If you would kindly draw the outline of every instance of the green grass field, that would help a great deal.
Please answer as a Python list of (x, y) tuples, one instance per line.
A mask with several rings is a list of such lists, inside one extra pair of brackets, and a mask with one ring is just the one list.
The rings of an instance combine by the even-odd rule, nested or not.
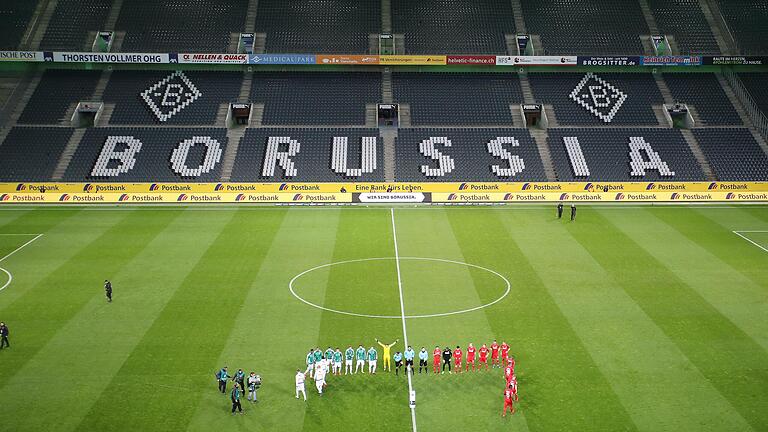
[[(400, 208), (394, 210), (399, 258), (396, 262), (390, 208), (130, 207), (4, 207), (0, 213), (0, 264), (14, 278), (0, 293), (0, 320), (9, 324), (12, 348), (0, 351), (0, 431), (94, 431), (411, 430), (407, 379), (389, 374), (330, 377), (327, 393), (320, 399), (309, 381), (307, 403), (294, 399), (293, 375), (312, 346), (374, 345), (374, 338), (404, 340), (397, 267), (399, 261), (408, 341), (417, 348), (507, 340), (516, 356), (521, 398), (518, 415), (501, 419), (503, 377), (500, 370), (457, 375), (417, 375), (412, 380), (417, 395), (416, 422), (420, 431), (456, 430), (721, 431), (768, 431), (768, 208), (764, 206), (725, 207), (582, 207), (576, 223), (554, 219), (554, 207)], [(257, 406), (244, 402), (245, 416), (230, 416), (228, 398), (217, 393), (214, 372), (224, 365), (259, 372), (264, 380)], [(329, 263), (294, 280), (294, 290), (304, 301), (352, 314), (392, 316), (380, 318), (340, 314), (311, 307), (292, 296), (288, 283), (301, 272)], [(107, 305), (102, 287), (105, 277), (114, 281), (115, 302)], [(512, 290), (496, 304), (470, 312), (424, 317), (475, 308), (499, 299), (507, 289), (503, 277), (509, 280)], [(0, 288), (9, 276), (0, 270)]]

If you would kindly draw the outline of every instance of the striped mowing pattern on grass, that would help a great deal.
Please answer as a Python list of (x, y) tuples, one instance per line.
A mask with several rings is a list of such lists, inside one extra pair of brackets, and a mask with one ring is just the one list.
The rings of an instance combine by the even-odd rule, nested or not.
[[(746, 231), (768, 231), (767, 207), (581, 207), (576, 223), (554, 219), (554, 207), (432, 208), (427, 211), (395, 210), (394, 227), (390, 208), (221, 208), (211, 212), (192, 208), (23, 208), (0, 211), (0, 234), (44, 234), (1, 262), (14, 279), (0, 295), (0, 319), (10, 326), (12, 348), (0, 352), (0, 426), (8, 431), (325, 430), (412, 430), (407, 379), (379, 369), (378, 374), (331, 377), (322, 399), (308, 380), (308, 402), (293, 398), (293, 376), (311, 347), (375, 346), (374, 338), (399, 341), (394, 350), (404, 350), (401, 321), (348, 316), (312, 308), (294, 299), (287, 283), (300, 272), (326, 263), (395, 255), (393, 229), (397, 231), (398, 255), (462, 261), (497, 271), (512, 283), (510, 294), (491, 307), (464, 314), (407, 321), (408, 342), (417, 350), (506, 340), (517, 358), (521, 400), (518, 414), (502, 420), (502, 371), (414, 376), (419, 430), (504, 430), (766, 430), (768, 422), (768, 304), (768, 253), (761, 248), (768, 237)], [(326, 267), (298, 281), (301, 294), (327, 307), (379, 315), (424, 314), (475, 307), (499, 297), (499, 280), (478, 269), (427, 261), (400, 260), (401, 287), (394, 259)], [(245, 416), (230, 416), (228, 398), (216, 392), (214, 371), (224, 365), (259, 372), (264, 380), (258, 405), (244, 402)], [(30, 240), (30, 236), (0, 235), (0, 258)], [(102, 286), (105, 277), (114, 281), (115, 303), (105, 303)]]

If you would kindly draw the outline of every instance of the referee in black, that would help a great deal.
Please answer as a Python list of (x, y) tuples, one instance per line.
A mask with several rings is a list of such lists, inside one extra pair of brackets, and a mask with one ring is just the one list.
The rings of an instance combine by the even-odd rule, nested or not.
[(442, 373), (446, 372), (445, 371), (446, 365), (450, 374), (451, 373), (451, 366), (452, 352), (450, 348), (446, 346), (442, 354), (443, 362), (442, 369)]
[(104, 285), (105, 292), (108, 302), (112, 302), (112, 293), (113, 291), (111, 282), (109, 280), (105, 280)]
[(563, 210), (563, 204), (561, 201), (557, 206), (557, 218), (560, 219), (562, 218)]
[(4, 322), (0, 322), (0, 349), (4, 349), (2, 348), (7, 347), (9, 348), (10, 346), (8, 338), (9, 334), (9, 330), (5, 323)]
[(575, 221), (576, 219), (576, 208), (575, 204), (572, 204), (571, 207), (570, 221)]

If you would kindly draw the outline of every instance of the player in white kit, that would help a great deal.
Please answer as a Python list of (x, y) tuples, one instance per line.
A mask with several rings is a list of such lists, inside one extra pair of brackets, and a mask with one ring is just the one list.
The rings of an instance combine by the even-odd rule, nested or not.
[(315, 369), (314, 377), (316, 386), (320, 395), (324, 394), (323, 393), (323, 388), (326, 384), (325, 380), (328, 369), (327, 364), (321, 362)]
[(299, 392), (303, 395), (304, 400), (306, 401), (305, 382), (305, 373), (298, 369), (295, 377), (296, 391), (296, 398), (299, 399)]

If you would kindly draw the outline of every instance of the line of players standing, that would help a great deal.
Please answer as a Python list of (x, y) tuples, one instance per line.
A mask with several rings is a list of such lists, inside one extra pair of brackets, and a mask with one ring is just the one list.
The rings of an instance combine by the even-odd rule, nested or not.
[[(504, 368), (505, 387), (504, 392), (504, 407), (502, 415), (505, 416), (508, 409), (514, 414), (515, 410), (513, 403), (518, 400), (514, 356), (509, 355), (510, 346), (504, 341), (500, 346), (495, 339), (489, 348), (485, 343), (479, 349), (469, 342), (466, 352), (465, 371), (488, 368), (488, 357), (490, 353), (490, 368)], [(305, 376), (308, 375), (314, 379), (320, 395), (322, 395), (327, 373), (332, 371), (333, 375), (341, 375), (342, 353), (337, 347), (336, 351), (329, 347), (325, 354), (319, 349), (310, 350), (307, 359), (307, 371), (297, 370), (296, 381), (296, 399), (301, 394), (306, 398), (304, 387)], [(345, 364), (344, 374), (355, 374), (359, 371), (365, 373), (365, 360), (368, 360), (368, 374), (375, 374), (378, 355), (373, 346), (367, 351), (361, 344), (355, 352), (350, 346), (344, 354)], [(455, 363), (456, 372), (461, 374), (464, 353), (458, 344), (453, 351), (447, 346), (443, 349), (436, 345), (433, 354), (433, 374), (444, 373), (447, 367), (449, 375), (453, 373), (453, 367)], [(398, 351), (394, 355), (395, 371), (397, 375), (404, 359), (406, 372), (415, 373), (414, 358), (417, 356), (410, 345), (404, 354)], [(419, 362), (419, 373), (429, 373), (428, 353), (423, 346), (418, 354)], [(389, 365), (390, 348), (395, 345), (397, 341), (387, 345), (381, 343), (377, 341), (384, 349), (383, 357), (385, 371)], [(352, 366), (353, 357), (358, 359), (353, 373)]]

